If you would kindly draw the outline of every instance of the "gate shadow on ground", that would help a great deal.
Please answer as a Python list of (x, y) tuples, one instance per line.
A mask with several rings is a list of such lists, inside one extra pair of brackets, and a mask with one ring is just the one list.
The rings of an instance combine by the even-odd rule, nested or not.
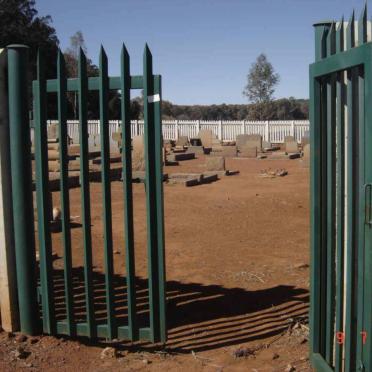
[[(188, 353), (192, 350), (197, 352), (262, 340), (278, 335), (285, 331), (297, 317), (307, 317), (309, 296), (306, 289), (283, 285), (252, 291), (240, 288), (227, 288), (217, 285), (205, 285), (198, 283), (183, 283), (170, 280), (167, 284), (167, 316), (169, 335), (166, 347), (168, 350)], [(83, 268), (74, 268), (72, 274), (74, 301), (74, 316), (76, 322), (84, 322), (86, 310), (85, 303), (85, 292)], [(127, 303), (125, 277), (116, 274), (113, 279), (115, 306), (115, 314), (118, 325), (127, 325)], [(105, 291), (105, 275), (94, 271), (93, 275), (94, 291), (94, 307), (97, 324), (103, 324), (107, 322)], [(148, 283), (146, 279), (136, 277), (136, 294), (138, 321), (140, 327), (148, 326), (149, 313), (148, 298)], [(63, 270), (55, 270), (53, 275), (56, 313), (57, 320), (64, 320), (66, 316), (64, 290)], [(147, 350), (158, 350), (160, 345), (154, 346), (144, 342), (132, 346), (136, 348), (143, 347)], [(122, 344), (126, 349), (128, 344)], [(81, 339), (84, 344), (88, 341)]]

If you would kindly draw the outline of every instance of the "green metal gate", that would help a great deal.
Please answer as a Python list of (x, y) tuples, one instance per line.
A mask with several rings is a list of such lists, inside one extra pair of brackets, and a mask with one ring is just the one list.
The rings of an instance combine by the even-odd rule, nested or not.
[(352, 16), (349, 22), (328, 22), (315, 24), (316, 62), (310, 66), (311, 174), (311, 313), (311, 361), (317, 371), (372, 371), (372, 291), (371, 263), (372, 254), (372, 44), (369, 40), (370, 24), (367, 20), (367, 12), (365, 8), (358, 22)]
[[(107, 57), (102, 47), (100, 52), (98, 77), (87, 77), (87, 59), (81, 50), (78, 59), (78, 78), (67, 79), (63, 54), (59, 51), (57, 58), (57, 79), (45, 80), (45, 60), (39, 51), (37, 66), (37, 79), (33, 83), (33, 98), (37, 212), (38, 216), (38, 235), (40, 258), (40, 277), (33, 280), (36, 267), (33, 221), (30, 140), (29, 128), (25, 127), (27, 120), (27, 48), (23, 46), (9, 46), (9, 54), (10, 123), (13, 128), (14, 141), (21, 138), (12, 154), (12, 171), (17, 172), (13, 176), (13, 201), (22, 200), (25, 208), (14, 204), (14, 209), (20, 211), (19, 224), (17, 232), (24, 238), (16, 242), (18, 281), (22, 332), (36, 333), (42, 329), (47, 334), (142, 340), (165, 343), (166, 337), (164, 236), (161, 110), (161, 76), (153, 74), (151, 53), (146, 44), (143, 57), (143, 76), (130, 76), (130, 56), (124, 45), (121, 54), (121, 76), (109, 78)], [(136, 295), (132, 185), (131, 136), (130, 125), (130, 94), (132, 89), (143, 89), (145, 130), (144, 134), (146, 207), (147, 213), (148, 319), (140, 325)], [(114, 289), (112, 220), (110, 176), (110, 154), (108, 112), (109, 90), (121, 91), (121, 113), (124, 221), (126, 278), (122, 278), (126, 300), (126, 322), (117, 319)], [(92, 259), (91, 213), (90, 197), (87, 110), (88, 95), (90, 91), (99, 91), (101, 160), (102, 210), (104, 245), (104, 286), (106, 313), (106, 321), (96, 320)], [(76, 321), (74, 305), (74, 285), (72, 270), (72, 252), (75, 247), (71, 238), (68, 161), (67, 124), (67, 92), (76, 92), (78, 99), (80, 150), (81, 219), (84, 253), (83, 281), (84, 285), (84, 321)], [(50, 217), (51, 213), (50, 188), (48, 165), (47, 102), (51, 93), (57, 97), (60, 174), (60, 193), (63, 257), (64, 319), (56, 317), (55, 282), (53, 275)], [(39, 295), (41, 302), (41, 317), (38, 309), (36, 281), (40, 282)], [(16, 179), (20, 172), (24, 177), (20, 181)], [(17, 163), (18, 158), (22, 159), (22, 164)]]

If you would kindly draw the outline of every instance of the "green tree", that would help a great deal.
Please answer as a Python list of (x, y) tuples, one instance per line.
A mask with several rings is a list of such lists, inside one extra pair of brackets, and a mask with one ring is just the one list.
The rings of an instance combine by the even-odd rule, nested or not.
[[(51, 25), (52, 21), (51, 16), (39, 17), (36, 9), (34, 0), (0, 0), (0, 49), (11, 44), (24, 44), (30, 47), (30, 55), (31, 61), (30, 72), (30, 76), (34, 78), (36, 74), (36, 63), (37, 51), (40, 47), (44, 53), (47, 61), (55, 61), (57, 51), (59, 43), (55, 30)], [(46, 73), (48, 78), (55, 77), (55, 63), (46, 63)]]
[[(12, 44), (23, 44), (30, 47), (29, 53), (30, 57), (28, 74), (29, 78), (29, 101), (30, 109), (32, 104), (31, 91), (31, 81), (35, 79), (37, 70), (36, 65), (38, 49), (42, 49), (45, 59), (45, 74), (48, 79), (55, 78), (56, 74), (56, 58), (59, 42), (55, 29), (51, 26), (52, 20), (50, 16), (39, 17), (34, 0), (0, 0), (0, 49)], [(56, 113), (56, 99), (55, 95), (51, 95), (50, 99), (48, 99), (48, 113), (49, 117), (55, 117)]]
[(247, 77), (247, 84), (244, 89), (243, 93), (251, 102), (260, 104), (265, 103), (272, 101), (275, 88), (279, 81), (280, 77), (275, 71), (272, 65), (268, 60), (265, 54), (260, 54), (257, 58), (256, 62), (252, 64)]

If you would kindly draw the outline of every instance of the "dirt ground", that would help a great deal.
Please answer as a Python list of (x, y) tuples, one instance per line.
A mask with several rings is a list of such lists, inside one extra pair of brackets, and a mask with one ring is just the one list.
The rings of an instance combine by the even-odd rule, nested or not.
[[(241, 171), (239, 175), (224, 177), (216, 182), (188, 188), (181, 185), (164, 184), (167, 281), (167, 302), (169, 339), (165, 347), (141, 343), (90, 341), (83, 338), (73, 340), (62, 337), (40, 336), (26, 339), (17, 335), (0, 332), (0, 371), (24, 370), (35, 371), (165, 371), (310, 371), (308, 359), (308, 329), (307, 318), (309, 294), (309, 168), (303, 166), (301, 160), (227, 159), (226, 163), (228, 169)], [(143, 184), (134, 184), (136, 266), (137, 286), (145, 291), (147, 275), (145, 201)], [(123, 219), (123, 196), (122, 183), (115, 181), (112, 185), (112, 200), (115, 273), (119, 279), (124, 274)], [(94, 265), (97, 276), (102, 275), (103, 255), (101, 183), (91, 183)], [(70, 193), (71, 201), (71, 214), (77, 226), (72, 229), (74, 280), (78, 280), (83, 265), (82, 234), (80, 226), (80, 189), (72, 189)], [(184, 161), (177, 167), (166, 167), (165, 172), (203, 172), (204, 161), (202, 157), (196, 160)], [(54, 268), (60, 273), (63, 266), (61, 236), (53, 233)], [(264, 178), (259, 176), (261, 169), (285, 169), (289, 172), (286, 177)], [(108, 346), (116, 347), (117, 357), (101, 357), (102, 350)], [(58, 196), (55, 192), (54, 203), (58, 205)]]

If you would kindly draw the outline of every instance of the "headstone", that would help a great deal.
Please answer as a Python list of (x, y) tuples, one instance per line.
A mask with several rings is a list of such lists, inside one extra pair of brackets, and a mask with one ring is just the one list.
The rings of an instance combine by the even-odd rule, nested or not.
[(304, 159), (310, 159), (310, 144), (306, 144), (304, 147), (303, 151), (303, 155)]
[(80, 154), (80, 145), (78, 144), (72, 144), (68, 146), (68, 154), (71, 155), (79, 156)]
[(189, 144), (188, 137), (186, 136), (179, 136), (179, 137), (176, 143), (176, 146), (187, 146)]
[(48, 139), (57, 139), (58, 137), (58, 128), (57, 124), (54, 124), (54, 123), (47, 126), (47, 135)]
[(248, 140), (248, 136), (250, 135), (244, 134), (240, 134), (236, 136), (236, 145), (238, 150), (240, 150), (241, 146), (242, 148)]
[(262, 136), (258, 134), (250, 134), (252, 135), (248, 135), (248, 142), (247, 140), (246, 144), (251, 147), (256, 147), (258, 152), (262, 150)]
[(112, 139), (117, 142), (121, 141), (119, 142), (121, 142), (122, 138), (122, 133), (120, 132), (113, 132), (112, 135)]
[(259, 151), (263, 150), (262, 149), (262, 136), (258, 134), (253, 134), (247, 135), (238, 135), (236, 139), (236, 141), (237, 147), (240, 152), (243, 147), (245, 147), (255, 148)]
[(305, 131), (303, 137), (302, 135), (301, 142), (302, 147), (303, 149), (305, 145), (310, 143), (310, 135), (309, 131)]
[(220, 143), (218, 139), (216, 137), (211, 130), (200, 130), (198, 136), (198, 138), (200, 138), (203, 146), (207, 148), (209, 148), (213, 147), (214, 144)]
[(51, 160), (59, 160), (60, 156), (59, 154), (59, 150), (48, 150), (48, 159)]
[(285, 143), (285, 152), (288, 154), (294, 153), (298, 153), (298, 145), (297, 141), (289, 141)]
[(213, 147), (211, 152), (210, 153), (211, 156), (215, 156), (232, 157), (236, 157), (237, 155), (237, 150), (236, 146), (219, 146), (217, 147)]
[(100, 136), (97, 134), (89, 134), (88, 139), (88, 144), (89, 150), (90, 152), (99, 150), (100, 148)]
[(221, 156), (214, 156), (212, 157), (207, 157), (206, 160), (206, 170), (209, 171), (221, 171), (225, 170), (225, 158)]
[(163, 142), (163, 146), (165, 149), (165, 150), (169, 152), (170, 150), (171, 152), (172, 146), (173, 148), (171, 141), (167, 140)]
[(303, 155), (302, 162), (304, 167), (309, 167), (310, 161), (310, 144), (306, 144), (303, 149)]
[(271, 150), (271, 146), (272, 147), (270, 142), (266, 141), (263, 140), (262, 143), (262, 148), (265, 150)]
[(257, 148), (255, 147), (250, 147), (245, 145), (245, 146), (242, 147), (240, 151), (239, 156), (249, 158), (256, 158), (257, 156)]
[(284, 143), (288, 142), (292, 142), (296, 140), (295, 139), (294, 136), (285, 136), (284, 139)]
[(132, 169), (135, 171), (144, 171), (145, 169), (145, 163), (144, 142), (144, 136), (134, 136), (132, 139)]

